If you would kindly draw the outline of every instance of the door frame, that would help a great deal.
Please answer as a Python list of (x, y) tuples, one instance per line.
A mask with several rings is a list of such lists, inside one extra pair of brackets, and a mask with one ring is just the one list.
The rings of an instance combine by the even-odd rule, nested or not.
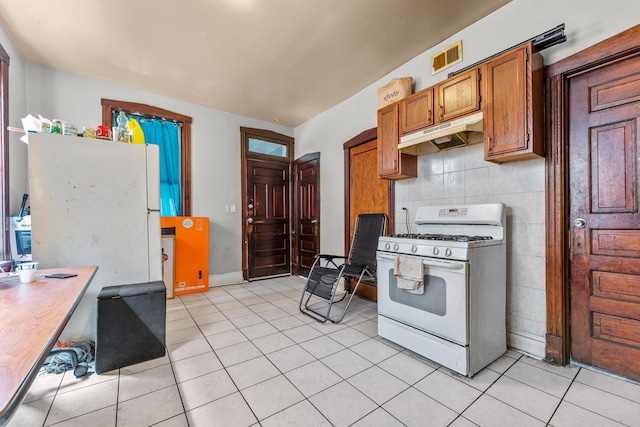
[[(248, 280), (249, 274), (248, 269), (249, 261), (247, 231), (247, 211), (246, 207), (248, 203), (247, 186), (247, 181), (248, 159), (283, 164), (288, 164), (289, 168), (287, 176), (289, 184), (289, 204), (288, 208), (289, 222), (289, 254), (291, 257), (291, 237), (292, 203), (291, 199), (292, 171), (292, 165), (295, 141), (294, 138), (273, 131), (253, 128), (240, 127), (241, 161), (241, 205), (240, 210), (241, 214), (242, 258), (242, 274), (244, 280)], [(248, 152), (248, 139), (253, 138), (280, 143), (289, 147), (286, 158), (279, 158), (272, 156)], [(289, 259), (289, 275), (291, 272), (291, 259)], [(259, 280), (259, 278), (253, 278), (250, 280)]]
[[(350, 167), (350, 149), (371, 141), (377, 139), (377, 128), (372, 128), (362, 132), (343, 144), (344, 160), (344, 238), (345, 250), (344, 254), (347, 255), (350, 248)], [(395, 201), (394, 180), (388, 180), (388, 198), (389, 212), (387, 220), (387, 230), (395, 230), (394, 214), (395, 210)]]
[(292, 191), (293, 195), (291, 202), (293, 212), (292, 219), (293, 223), (289, 230), (291, 234), (295, 233), (296, 245), (293, 244), (294, 236), (290, 235), (291, 249), (291, 271), (293, 275), (299, 275), (300, 265), (299, 258), (300, 258), (298, 241), (299, 231), (299, 206), (300, 198), (298, 185), (297, 162), (305, 163), (314, 160), (318, 160), (318, 172), (316, 176), (317, 182), (315, 199), (315, 203), (317, 208), (317, 221), (315, 229), (315, 246), (319, 252), (320, 248), (321, 207), (320, 188), (320, 162), (321, 152), (315, 152), (306, 154), (293, 161), (292, 166), (292, 177), (291, 184), (293, 187)]
[(570, 297), (569, 220), (569, 181), (568, 170), (569, 158), (568, 154), (569, 134), (568, 112), (570, 79), (585, 72), (638, 55), (640, 55), (640, 24), (572, 55), (545, 68), (546, 106), (546, 127), (547, 145), (545, 165), (546, 169), (546, 292), (547, 320), (545, 361), (561, 365), (570, 363)]

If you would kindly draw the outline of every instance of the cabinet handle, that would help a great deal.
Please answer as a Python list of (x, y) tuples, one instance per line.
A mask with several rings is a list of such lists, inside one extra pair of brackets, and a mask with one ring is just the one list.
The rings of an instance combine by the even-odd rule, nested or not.
[(393, 162), (393, 168), (394, 172), (397, 171), (397, 160), (394, 159)]
[(440, 119), (442, 122), (443, 116), (443, 106), (441, 105), (439, 105), (440, 111)]
[(427, 110), (428, 112), (428, 121), (432, 121), (432, 110), (428, 108)]

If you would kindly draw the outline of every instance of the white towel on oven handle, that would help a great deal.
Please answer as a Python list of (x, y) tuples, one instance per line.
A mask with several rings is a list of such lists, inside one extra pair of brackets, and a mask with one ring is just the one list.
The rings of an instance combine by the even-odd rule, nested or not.
[(424, 266), (421, 258), (398, 255), (395, 259), (394, 268), (394, 274), (397, 280), (397, 287), (410, 293), (417, 294), (424, 294)]

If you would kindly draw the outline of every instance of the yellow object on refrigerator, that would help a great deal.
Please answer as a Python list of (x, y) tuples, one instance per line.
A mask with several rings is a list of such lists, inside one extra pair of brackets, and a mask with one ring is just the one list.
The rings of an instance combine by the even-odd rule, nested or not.
[(174, 292), (175, 296), (208, 290), (209, 264), (209, 217), (186, 217), (161, 217), (161, 228), (175, 228), (175, 273)]

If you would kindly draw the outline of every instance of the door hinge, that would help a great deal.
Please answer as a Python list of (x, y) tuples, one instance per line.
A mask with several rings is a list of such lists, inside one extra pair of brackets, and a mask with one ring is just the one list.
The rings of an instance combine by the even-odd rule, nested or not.
[(527, 132), (526, 137), (526, 142), (529, 142), (530, 140), (530, 134), (531, 133)]
[(525, 51), (525, 61), (528, 62), (529, 62), (529, 52), (527, 48)]

